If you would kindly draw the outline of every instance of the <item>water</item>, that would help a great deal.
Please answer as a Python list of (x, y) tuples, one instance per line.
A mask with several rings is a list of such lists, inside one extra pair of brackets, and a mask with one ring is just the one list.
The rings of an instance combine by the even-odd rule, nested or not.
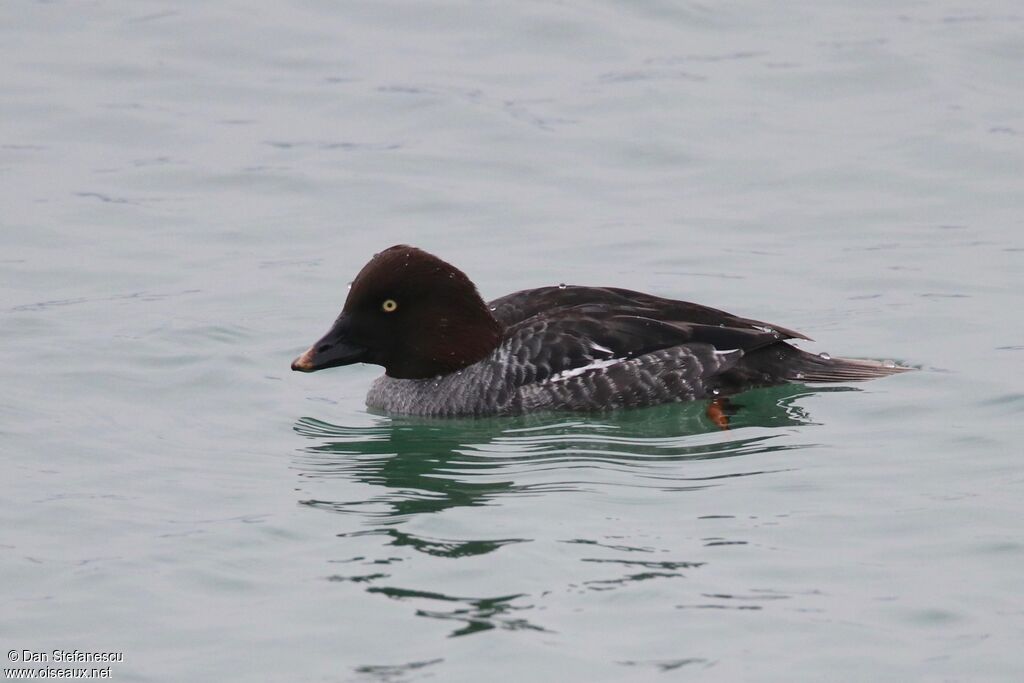
[[(0, 642), (6, 649), (122, 651), (111, 678), (124, 681), (204, 680), (457, 681), (482, 680), (1021, 680), (1024, 636), (1021, 289), (1024, 146), (1024, 17), (1017, 3), (562, 3), (307, 2), (5, 3), (0, 10), (0, 361), (0, 455), (6, 482), (0, 508)], [(617, 285), (701, 302), (802, 330), (819, 340), (810, 350), (912, 363), (923, 370), (837, 392), (796, 386), (747, 393), (731, 431), (714, 430), (697, 404), (610, 415), (437, 422), (371, 416), (361, 403), (376, 368), (350, 367), (307, 376), (289, 372), (288, 362), (329, 326), (356, 271), (374, 251), (401, 241), (427, 248), (467, 270), (487, 297), (558, 282)]]

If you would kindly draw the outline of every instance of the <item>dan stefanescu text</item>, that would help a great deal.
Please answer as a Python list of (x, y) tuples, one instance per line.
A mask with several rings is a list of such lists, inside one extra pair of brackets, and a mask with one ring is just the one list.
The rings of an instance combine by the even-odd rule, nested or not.
[(24, 649), (21, 652), (21, 661), (26, 662), (54, 663), (63, 662), (123, 662), (123, 652), (96, 652), (88, 651), (55, 649), (49, 652)]

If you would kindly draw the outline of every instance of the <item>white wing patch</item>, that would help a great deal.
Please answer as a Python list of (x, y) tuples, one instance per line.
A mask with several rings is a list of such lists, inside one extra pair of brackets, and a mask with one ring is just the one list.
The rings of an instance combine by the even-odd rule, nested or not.
[(552, 376), (547, 380), (550, 382), (561, 382), (593, 370), (599, 370), (622, 362), (627, 359), (619, 358), (613, 358), (611, 359), (602, 359), (596, 360), (584, 366), (574, 368), (560, 372)]
[(594, 342), (590, 342), (591, 348), (596, 351), (609, 354), (610, 356), (614, 352), (610, 349)]

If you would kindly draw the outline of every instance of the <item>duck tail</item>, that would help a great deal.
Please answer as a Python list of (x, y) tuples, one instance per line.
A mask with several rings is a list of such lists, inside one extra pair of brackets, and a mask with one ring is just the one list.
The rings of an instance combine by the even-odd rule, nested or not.
[(785, 365), (787, 372), (785, 378), (792, 382), (825, 383), (863, 381), (879, 378), (908, 371), (915, 368), (900, 365), (892, 361), (881, 361), (866, 359), (834, 358), (826, 354), (815, 354), (796, 349), (798, 353), (793, 355)]

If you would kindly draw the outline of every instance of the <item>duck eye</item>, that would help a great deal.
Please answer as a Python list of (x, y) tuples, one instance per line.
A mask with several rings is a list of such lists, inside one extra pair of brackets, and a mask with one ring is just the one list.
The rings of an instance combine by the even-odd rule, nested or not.
[(387, 313), (394, 312), (398, 306), (397, 302), (393, 299), (388, 299), (383, 302), (382, 306), (382, 310)]

